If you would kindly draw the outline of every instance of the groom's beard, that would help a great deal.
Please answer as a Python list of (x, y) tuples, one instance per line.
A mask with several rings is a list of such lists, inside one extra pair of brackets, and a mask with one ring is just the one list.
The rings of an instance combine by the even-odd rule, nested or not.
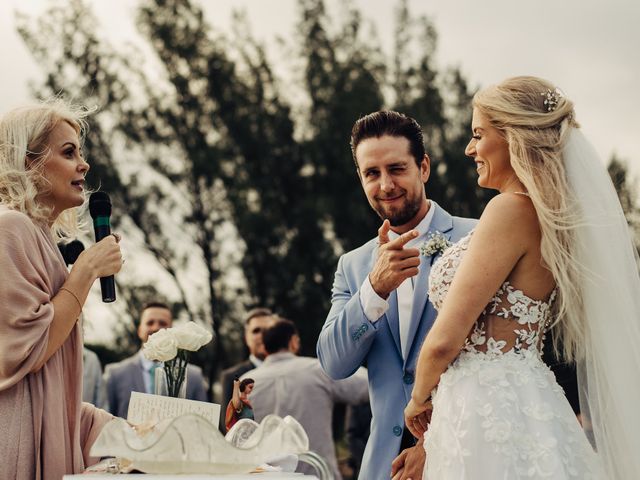
[[(416, 216), (420, 209), (423, 200), (421, 192), (412, 198), (407, 191), (403, 191), (376, 197), (375, 202), (372, 206), (382, 220), (388, 219), (392, 226), (400, 226), (406, 224)], [(393, 198), (400, 193), (404, 195), (403, 200), (400, 206), (384, 205), (380, 199), (389, 198)]]

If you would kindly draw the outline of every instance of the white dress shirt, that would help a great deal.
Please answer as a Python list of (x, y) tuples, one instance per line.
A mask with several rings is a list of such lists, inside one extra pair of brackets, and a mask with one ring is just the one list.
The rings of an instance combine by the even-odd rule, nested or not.
[(263, 362), (263, 360), (259, 359), (259, 358), (252, 354), (249, 355), (249, 360), (254, 366), (255, 367), (259, 367)]

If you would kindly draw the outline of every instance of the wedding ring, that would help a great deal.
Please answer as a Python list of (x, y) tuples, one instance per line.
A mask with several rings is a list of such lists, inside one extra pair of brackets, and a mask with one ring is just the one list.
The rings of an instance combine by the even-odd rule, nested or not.
[(119, 243), (121, 239), (121, 236), (118, 234), (114, 232), (115, 233), (111, 233), (111, 234), (114, 238), (117, 244), (118, 243)]

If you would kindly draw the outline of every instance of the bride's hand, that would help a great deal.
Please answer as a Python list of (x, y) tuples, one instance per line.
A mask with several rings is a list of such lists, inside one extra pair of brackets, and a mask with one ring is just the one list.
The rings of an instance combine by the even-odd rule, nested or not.
[(421, 438), (427, 430), (431, 415), (432, 405), (430, 401), (422, 404), (419, 404), (412, 398), (404, 411), (405, 423), (410, 432), (417, 438)]

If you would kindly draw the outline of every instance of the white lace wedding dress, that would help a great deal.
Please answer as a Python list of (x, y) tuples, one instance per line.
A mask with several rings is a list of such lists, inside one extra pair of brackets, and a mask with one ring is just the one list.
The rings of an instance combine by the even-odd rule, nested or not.
[[(603, 479), (597, 458), (554, 375), (541, 359), (545, 328), (549, 325), (555, 290), (548, 299), (535, 300), (505, 281), (475, 324), (467, 339), (463, 350), (442, 376), (433, 396), (433, 415), (423, 443), (427, 454), (423, 479), (441, 480), (590, 479)], [(441, 307), (454, 275), (470, 241), (472, 232), (444, 252), (432, 268), (429, 281), (430, 299), (437, 310)]]

